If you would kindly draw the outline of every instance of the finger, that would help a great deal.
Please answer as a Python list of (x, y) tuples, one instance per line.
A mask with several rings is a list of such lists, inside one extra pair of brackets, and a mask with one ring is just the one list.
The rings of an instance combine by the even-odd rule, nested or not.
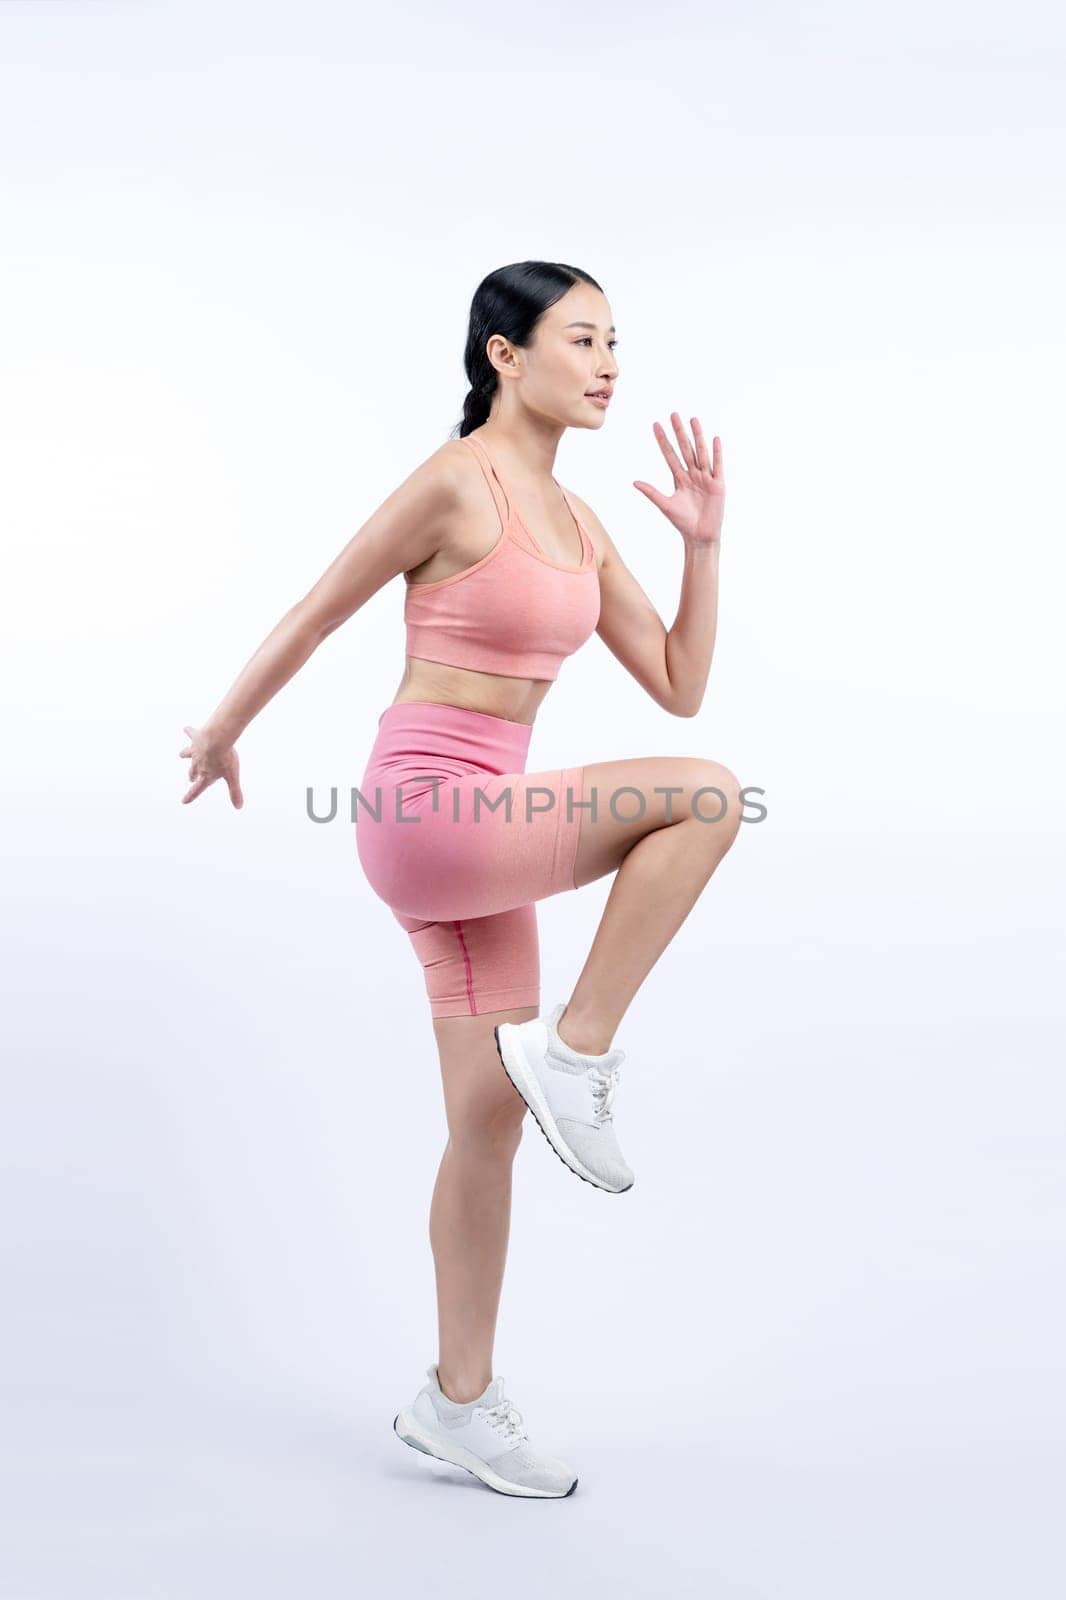
[(713, 456), (714, 464), (713, 469), (715, 476), (721, 475), (723, 467), (723, 458), (720, 438), (714, 435), (713, 442)]
[(667, 504), (667, 497), (663, 496), (654, 486), (638, 480), (632, 485), (646, 495), (658, 509), (664, 510)]
[(692, 447), (679, 414), (675, 411), (671, 416), (671, 420), (678, 438), (682, 454), (685, 460), (686, 466), (690, 471), (695, 469), (696, 463)]
[(708, 455), (706, 442), (699, 419), (695, 416), (690, 419), (696, 446), (696, 454), (699, 467), (704, 471), (711, 472), (712, 468)]
[(656, 422), (653, 426), (659, 443), (675, 481), (675, 486), (685, 471), (684, 466), (674, 450), (661, 424)]
[(182, 802), (184, 804), (195, 798), (202, 792), (205, 785), (202, 780), (192, 786), (183, 797)]

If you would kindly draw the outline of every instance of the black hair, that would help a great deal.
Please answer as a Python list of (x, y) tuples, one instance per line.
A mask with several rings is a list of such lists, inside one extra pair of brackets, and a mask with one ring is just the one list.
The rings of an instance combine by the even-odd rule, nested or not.
[(486, 343), (493, 334), (499, 334), (521, 348), (529, 344), (541, 315), (579, 281), (603, 290), (593, 277), (581, 269), (561, 263), (534, 260), (508, 265), (493, 271), (478, 285), (471, 304), (464, 358), (464, 364), (470, 387), (464, 403), (462, 420), (452, 432), (461, 438), (487, 421), (498, 382), (496, 371), (487, 356)]

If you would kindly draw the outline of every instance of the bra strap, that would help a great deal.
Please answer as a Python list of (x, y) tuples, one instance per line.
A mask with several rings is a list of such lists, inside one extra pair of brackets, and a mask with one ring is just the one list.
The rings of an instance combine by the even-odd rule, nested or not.
[(463, 436), (461, 442), (471, 447), (474, 451), (493, 495), (494, 501), (501, 520), (502, 529), (506, 530), (511, 519), (509, 502), (492, 460), (484, 446), (480, 442), (469, 436)]

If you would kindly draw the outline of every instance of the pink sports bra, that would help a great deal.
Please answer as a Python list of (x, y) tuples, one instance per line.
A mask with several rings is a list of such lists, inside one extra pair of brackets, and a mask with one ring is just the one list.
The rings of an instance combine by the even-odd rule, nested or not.
[(580, 534), (584, 559), (578, 568), (562, 564), (547, 557), (513, 510), (492, 458), (480, 441), (468, 436), (461, 440), (475, 451), (491, 490), (501, 520), (502, 534), (485, 556), (456, 574), (430, 583), (407, 583), (404, 608), (407, 655), (448, 665), (522, 678), (555, 680), (564, 659), (575, 652), (595, 630), (600, 610), (600, 589), (594, 548), (564, 489), (562, 493)]

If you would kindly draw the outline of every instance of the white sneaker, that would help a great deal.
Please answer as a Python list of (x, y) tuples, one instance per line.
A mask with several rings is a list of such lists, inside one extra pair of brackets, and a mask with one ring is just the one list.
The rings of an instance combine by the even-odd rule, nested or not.
[(495, 1490), (510, 1495), (541, 1498), (567, 1497), (577, 1486), (578, 1476), (565, 1461), (533, 1451), (520, 1414), (504, 1394), (504, 1378), (496, 1375), (480, 1396), (464, 1405), (453, 1401), (441, 1391), (435, 1364), (426, 1369), (429, 1383), (425, 1384), (410, 1406), (400, 1411), (394, 1419), (394, 1430), (403, 1441), (434, 1458), (465, 1468)]
[(493, 1028), (503, 1067), (558, 1155), (578, 1176), (608, 1192), (623, 1192), (631, 1187), (635, 1177), (621, 1153), (613, 1125), (612, 1105), (625, 1052), (617, 1048), (595, 1056), (576, 1052), (559, 1037), (556, 1026), (567, 1006), (560, 1002), (547, 1017), (539, 1017), (520, 1024), (504, 1023)]

